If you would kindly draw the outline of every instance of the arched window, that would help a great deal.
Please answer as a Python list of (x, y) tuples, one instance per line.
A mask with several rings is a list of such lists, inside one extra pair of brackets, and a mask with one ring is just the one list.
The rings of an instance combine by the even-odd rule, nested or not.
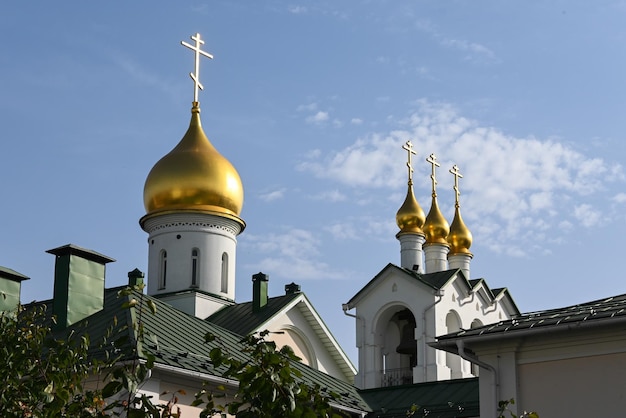
[(191, 287), (198, 287), (198, 281), (199, 259), (199, 251), (196, 247), (192, 250), (191, 259)]
[[(463, 377), (462, 372), (462, 358), (456, 355), (446, 352), (446, 365), (450, 370), (452, 380), (453, 379), (459, 378)], [(454, 311), (450, 311), (446, 317), (446, 332), (451, 333), (459, 331), (461, 328), (461, 323), (457, 313)]]
[[(471, 366), (471, 372), (474, 376), (478, 377), (479, 375), (479, 366), (476, 364), (472, 363)], [(484, 324), (478, 319), (474, 319), (474, 320), (471, 324), (470, 328), (472, 329), (481, 327)]]
[(160, 264), (159, 285), (159, 290), (165, 289), (166, 287), (167, 273), (167, 252), (163, 249), (160, 254)]
[(225, 251), (222, 255), (221, 266), (221, 292), (226, 293), (228, 292), (228, 255)]

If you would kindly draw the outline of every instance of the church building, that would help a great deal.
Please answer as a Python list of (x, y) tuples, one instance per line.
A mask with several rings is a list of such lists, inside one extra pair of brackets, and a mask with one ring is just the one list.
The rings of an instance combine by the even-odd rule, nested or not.
[[(528, 329), (538, 326), (537, 316), (521, 315), (507, 288), (491, 289), (484, 279), (472, 276), (472, 235), (461, 216), (461, 170), (455, 165), (448, 171), (454, 177), (455, 211), (451, 224), (442, 214), (437, 198), (437, 157), (431, 153), (425, 161), (431, 166), (431, 205), (426, 216), (413, 191), (413, 156), (417, 155), (410, 140), (404, 144), (408, 177), (406, 197), (395, 215), (400, 252), (399, 264), (388, 263), (341, 306), (345, 314), (354, 318), (358, 363), (355, 368), (298, 284), (287, 284), (283, 296), (268, 295), (268, 275), (261, 272), (252, 276), (253, 300), (241, 303), (236, 298), (237, 239), (247, 226), (241, 215), (244, 199), (244, 187), (236, 169), (210, 142), (201, 124), (199, 68), (200, 57), (213, 58), (202, 49), (203, 41), (198, 33), (191, 37), (194, 43), (181, 42), (195, 54), (195, 71), (190, 74), (194, 88), (190, 123), (180, 142), (149, 171), (142, 194), (146, 213), (138, 222), (147, 235), (148, 254), (147, 295), (133, 293), (130, 297), (155, 303), (160, 314), (146, 320), (142, 344), (157, 359), (152, 373), (139, 390), (158, 399), (163, 392), (182, 386), (190, 395), (180, 397), (186, 416), (198, 412), (190, 404), (203, 382), (236, 386), (238, 382), (223, 382), (210, 363), (204, 335), (208, 332), (218, 335), (225, 346), (236, 352), (239, 338), (266, 330), (279, 347), (289, 345), (302, 360), (299, 366), (306, 381), (320, 383), (342, 395), (334, 407), (354, 417), (402, 417), (413, 403), (420, 405), (418, 416), (461, 417), (493, 416), (500, 394), (498, 381), (507, 385), (503, 394), (541, 400), (541, 394), (525, 381), (517, 390), (515, 375), (498, 375), (499, 349), (494, 347), (497, 335), (522, 337), (531, 331), (515, 334), (508, 331), (519, 318), (527, 318)], [(40, 303), (48, 306), (62, 327), (69, 328), (86, 324), (95, 337), (115, 315), (120, 315), (120, 326), (131, 324), (131, 315), (121, 315), (117, 289), (105, 287), (105, 267), (113, 258), (70, 244), (47, 251), (55, 256), (54, 298)], [(0, 311), (13, 311), (20, 302), (20, 285), (28, 276), (0, 266)], [(626, 350), (619, 330), (612, 328), (602, 348), (622, 359)], [(515, 357), (516, 346), (507, 345), (506, 371), (523, 371), (533, 377), (542, 375), (537, 368), (521, 367)], [(595, 304), (621, 317), (624, 306), (624, 297), (614, 301)], [(129, 286), (143, 283), (143, 273), (137, 270), (129, 272)], [(595, 353), (592, 339), (586, 337), (587, 351)], [(569, 348), (560, 345), (557, 353), (571, 355)], [(536, 360), (542, 357), (535, 352), (527, 355)]]

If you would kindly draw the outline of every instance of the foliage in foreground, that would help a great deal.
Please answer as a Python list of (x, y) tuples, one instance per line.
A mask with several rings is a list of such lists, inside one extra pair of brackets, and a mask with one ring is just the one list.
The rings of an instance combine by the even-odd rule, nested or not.
[[(95, 344), (91, 344), (90, 337), (79, 327), (57, 330), (54, 316), (47, 314), (45, 305), (34, 305), (20, 306), (14, 311), (0, 313), (0, 374), (5, 381), (0, 387), (0, 404), (3, 417), (49, 418), (64, 417), (114, 417), (119, 416), (161, 418), (178, 416), (173, 404), (154, 405), (147, 396), (135, 396), (138, 388), (152, 366), (151, 362), (140, 362), (136, 345), (123, 357), (130, 362), (121, 362), (123, 354), (120, 348), (128, 342), (128, 328), (121, 327), (114, 332), (116, 322), (114, 318), (103, 339)], [(142, 299), (122, 306), (127, 309), (141, 308)], [(140, 288), (121, 290), (121, 296), (126, 296)], [(141, 332), (140, 315), (137, 323), (132, 325), (135, 332)], [(98, 348), (101, 355), (93, 356), (93, 348)]]
[(514, 413), (508, 409), (508, 406), (516, 403), (514, 399), (509, 400), (504, 400), (499, 402), (498, 409), (498, 418), (506, 418), (505, 412), (508, 412), (510, 418), (539, 418), (539, 415), (535, 412), (527, 412), (525, 411), (519, 416)]
[(37, 417), (82, 416), (97, 416), (104, 406), (103, 399), (98, 391), (85, 390), (84, 383), (93, 371), (99, 371), (101, 366), (97, 361), (88, 360), (89, 338), (69, 333), (65, 339), (54, 338), (52, 334), (52, 325), (41, 324), (45, 321), (45, 309), (41, 306), (28, 309), (21, 307), (15, 312), (0, 314), (0, 372), (5, 382), (0, 387), (0, 401), (4, 416)]
[[(148, 353), (140, 353), (136, 342), (129, 350), (128, 328), (117, 326), (115, 318), (103, 339), (94, 345), (81, 329), (69, 329), (64, 333), (55, 330), (54, 318), (46, 312), (44, 305), (31, 305), (27, 307), (20, 306), (17, 311), (0, 313), (0, 374), (6, 381), (0, 387), (0, 404), (3, 417), (49, 418), (56, 417), (80, 417), (177, 418), (181, 415), (177, 405), (177, 393), (166, 403), (154, 404), (152, 398), (137, 391), (153, 366), (155, 358)], [(216, 369), (224, 370), (222, 377), (239, 381), (238, 389), (214, 388), (207, 386), (196, 394), (193, 405), (202, 408), (201, 418), (226, 413), (242, 418), (255, 417), (341, 418), (347, 416), (332, 410), (330, 403), (338, 398), (338, 394), (325, 392), (319, 385), (309, 386), (303, 382), (301, 373), (292, 363), (300, 360), (288, 346), (277, 351), (275, 343), (264, 339), (266, 332), (246, 337), (241, 342), (243, 355), (236, 359), (223, 348), (215, 348), (210, 351), (210, 358)], [(157, 309), (151, 301), (145, 302), (140, 286), (120, 291), (120, 296), (127, 297), (137, 290), (142, 296), (122, 304), (122, 308), (135, 310), (133, 329), (138, 341), (142, 340), (143, 331), (142, 316), (144, 302), (154, 315)], [(89, 347), (96, 347), (101, 354), (95, 357)], [(216, 340), (215, 335), (206, 335), (207, 342)]]
[[(340, 396), (331, 392), (326, 393), (319, 385), (310, 386), (301, 381), (302, 373), (292, 364), (300, 360), (289, 346), (285, 346), (278, 351), (274, 342), (265, 340), (269, 332), (264, 331), (257, 335), (249, 335), (241, 341), (247, 360), (243, 361), (230, 355), (222, 348), (215, 348), (210, 351), (210, 358), (215, 368), (225, 368), (222, 377), (239, 381), (239, 386), (235, 393), (229, 393), (225, 387), (218, 387), (218, 392), (204, 389), (196, 394), (195, 406), (203, 406), (200, 417), (207, 417), (225, 413), (242, 418), (270, 418), (274, 417), (295, 418), (313, 418), (318, 417), (339, 418), (347, 416), (332, 409), (330, 403)], [(205, 338), (207, 342), (217, 341), (217, 336), (208, 333)], [(219, 403), (218, 399), (230, 401)]]

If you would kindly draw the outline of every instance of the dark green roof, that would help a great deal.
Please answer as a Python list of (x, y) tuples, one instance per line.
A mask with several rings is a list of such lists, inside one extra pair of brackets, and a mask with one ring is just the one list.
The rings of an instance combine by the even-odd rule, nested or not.
[(302, 294), (294, 293), (292, 294), (269, 298), (267, 304), (261, 309), (255, 312), (253, 306), (252, 302), (239, 303), (231, 306), (226, 306), (207, 318), (207, 321), (224, 328), (241, 336), (246, 335), (256, 330), (275, 315), (296, 298)]
[(501, 336), (498, 338), (514, 337), (522, 330), (532, 330), (536, 332), (546, 331), (551, 332), (562, 330), (568, 330), (582, 325), (601, 324), (607, 324), (626, 321), (626, 294), (561, 308), (520, 314), (511, 319), (480, 327), (461, 331), (437, 337), (438, 342), (431, 345), (439, 347), (449, 340), (472, 338), (478, 339), (489, 336)]
[[(144, 351), (155, 356), (157, 366), (162, 365), (208, 375), (221, 376), (222, 370), (214, 368), (209, 359), (208, 354), (212, 348), (217, 347), (224, 349), (232, 355), (245, 359), (240, 342), (241, 336), (217, 325), (185, 313), (160, 300), (136, 291), (126, 296), (118, 297), (118, 293), (125, 287), (105, 289), (104, 308), (67, 329), (55, 331), (61, 335), (75, 329), (75, 335), (88, 334), (92, 344), (92, 355), (98, 355), (103, 349), (98, 347), (110, 327), (114, 336), (111, 340), (123, 337), (126, 342), (118, 347), (128, 361), (134, 357), (133, 346), (138, 336), (132, 326), (138, 322), (140, 315), (144, 334), (142, 342)], [(370, 411), (354, 386), (300, 363), (295, 363), (294, 367), (300, 370), (304, 381), (311, 384), (318, 384), (330, 391), (338, 393), (342, 396), (336, 403), (340, 406), (365, 411)], [(204, 336), (209, 332), (219, 337), (212, 342), (206, 344)], [(46, 304), (48, 315), (52, 315), (52, 301), (37, 302), (36, 305)], [(138, 302), (135, 309), (124, 308), (123, 305), (133, 300)], [(152, 302), (156, 308), (156, 314), (152, 313), (149, 306)], [(146, 356), (141, 352), (140, 357)]]
[(472, 378), (422, 383), (391, 387), (363, 390), (359, 391), (361, 395), (371, 407), (372, 411), (367, 417), (385, 418), (404, 417), (413, 404), (420, 407), (413, 417), (443, 418), (462, 417), (479, 417), (479, 385), (478, 378)]
[(4, 267), (0, 266), (0, 277), (6, 278), (11, 280), (20, 282), (24, 280), (29, 280), (30, 278), (14, 270)]

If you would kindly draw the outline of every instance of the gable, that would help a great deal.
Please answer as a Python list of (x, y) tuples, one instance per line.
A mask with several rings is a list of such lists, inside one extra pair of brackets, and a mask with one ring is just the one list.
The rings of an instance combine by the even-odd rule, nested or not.
[(366, 301), (373, 298), (380, 301), (381, 297), (385, 300), (399, 300), (396, 294), (394, 297), (389, 297), (389, 293), (400, 294), (410, 290), (410, 295), (420, 294), (433, 295), (460, 272), (458, 269), (449, 270), (435, 273), (421, 274), (402, 268), (390, 263), (386, 266), (358, 292), (349, 301), (345, 307), (349, 310), (363, 304)]
[(269, 298), (267, 304), (256, 312), (252, 307), (252, 302), (240, 303), (222, 309), (209, 317), (206, 321), (226, 328), (242, 336), (266, 330), (270, 331), (268, 338), (276, 342), (279, 346), (288, 345), (311, 367), (327, 372), (335, 377), (353, 383), (356, 369), (319, 315), (303, 293), (297, 293)]

